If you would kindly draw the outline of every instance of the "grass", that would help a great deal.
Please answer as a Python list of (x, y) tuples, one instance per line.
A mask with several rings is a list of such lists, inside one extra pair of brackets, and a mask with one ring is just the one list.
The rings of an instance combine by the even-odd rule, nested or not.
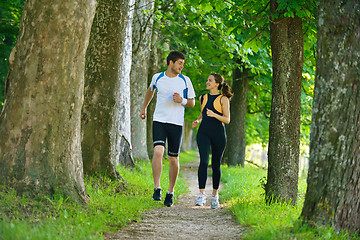
[(266, 176), (266, 171), (262, 169), (254, 167), (246, 164), (245, 168), (237, 167), (230, 167), (222, 166), (222, 180), (225, 186), (221, 191), (221, 201), (228, 205), (230, 210), (234, 215), (237, 221), (248, 229), (248, 233), (244, 235), (244, 239), (274, 240), (285, 239), (302, 239), (306, 240), (311, 239), (360, 239), (359, 237), (345, 232), (338, 233), (333, 228), (327, 227), (312, 228), (301, 223), (299, 219), (304, 201), (306, 186), (306, 180), (304, 176), (299, 179), (299, 187), (298, 200), (295, 206), (284, 203), (276, 203), (269, 205), (265, 203), (265, 199), (263, 186)]
[(180, 165), (185, 164), (190, 162), (199, 161), (199, 155), (197, 151), (187, 151), (185, 152), (181, 152), (180, 155), (179, 160), (180, 158), (179, 162), (180, 160)]
[[(123, 227), (127, 224), (140, 218), (142, 213), (146, 210), (164, 206), (162, 202), (155, 202), (151, 199), (152, 195), (153, 183), (151, 163), (145, 162), (136, 162), (136, 169), (119, 168), (120, 175), (127, 181), (113, 181), (105, 176), (91, 177), (86, 177), (85, 182), (86, 190), (91, 199), (88, 205), (82, 206), (71, 202), (61, 196), (55, 196), (51, 198), (40, 196), (34, 200), (25, 198), (17, 195), (13, 189), (9, 189), (0, 185), (0, 239), (4, 240), (17, 239), (34, 239), (38, 240), (45, 239), (102, 239), (105, 232), (113, 232)], [(168, 178), (168, 161), (165, 160), (161, 182), (163, 183), (163, 188), (167, 188)], [(178, 196), (186, 191), (185, 183), (179, 178), (174, 193)], [(185, 154), (184, 161), (191, 159), (191, 154)]]
[[(133, 221), (137, 221), (145, 210), (151, 209), (163, 206), (162, 202), (155, 202), (151, 200), (153, 184), (151, 164), (147, 162), (136, 162), (136, 169), (119, 168), (120, 175), (127, 181), (112, 181), (104, 176), (98, 177), (86, 177), (85, 182), (87, 192), (91, 199), (88, 205), (84, 206), (72, 203), (61, 196), (47, 197), (40, 196), (35, 199), (29, 199), (16, 195), (15, 190), (0, 186), (0, 240), (17, 239), (40, 239), (103, 239), (105, 233), (111, 233)], [(329, 227), (311, 228), (298, 222), (303, 204), (306, 187), (306, 181), (303, 176), (299, 181), (299, 196), (296, 206), (282, 203), (277, 203), (270, 205), (265, 204), (262, 184), (266, 175), (265, 170), (246, 165), (245, 168), (222, 166), (222, 180), (224, 187), (220, 193), (220, 201), (229, 206), (229, 210), (233, 213), (237, 221), (248, 229), (243, 239), (277, 239), (291, 239), (295, 240), (305, 239), (344, 240), (360, 238), (344, 232), (340, 233)], [(196, 151), (191, 151), (180, 154), (180, 163), (184, 164), (196, 160), (198, 155)], [(182, 181), (180, 175), (174, 192), (178, 196), (187, 190), (186, 183)], [(165, 160), (162, 177), (163, 189), (167, 189), (168, 177), (168, 161)]]

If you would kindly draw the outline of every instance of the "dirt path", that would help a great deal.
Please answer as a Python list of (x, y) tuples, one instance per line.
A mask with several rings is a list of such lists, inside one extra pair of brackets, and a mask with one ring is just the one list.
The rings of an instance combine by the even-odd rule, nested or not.
[(181, 171), (183, 178), (187, 183), (189, 187), (190, 193), (181, 195), (178, 199), (178, 202), (172, 207), (167, 207), (159, 208), (146, 212), (142, 220), (138, 222), (131, 224), (124, 229), (111, 236), (107, 234), (106, 239), (240, 239), (245, 229), (233, 220), (231, 213), (221, 204), (219, 209), (211, 209), (210, 204), (210, 196), (212, 187), (211, 182), (211, 178), (208, 178), (208, 182), (206, 188), (208, 197), (206, 205), (202, 207), (195, 206), (195, 200), (198, 194), (197, 171), (197, 163), (191, 163), (181, 166)]

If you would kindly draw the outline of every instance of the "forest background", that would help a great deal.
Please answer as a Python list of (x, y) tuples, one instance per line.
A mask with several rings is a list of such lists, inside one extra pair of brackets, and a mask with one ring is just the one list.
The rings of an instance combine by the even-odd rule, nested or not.
[[(54, 4), (52, 0), (46, 2), (24, 1), (1, 2), (1, 28), (2, 46), (1, 79), (4, 92), (0, 125), (0, 179), (20, 193), (29, 195), (62, 193), (75, 202), (87, 203), (89, 199), (85, 191), (83, 174), (90, 175), (104, 173), (113, 179), (121, 179), (117, 166), (135, 166), (135, 159), (151, 160), (151, 119), (154, 103), (149, 106), (147, 122), (141, 121), (138, 116), (146, 89), (153, 74), (166, 69), (164, 58), (172, 48), (184, 52), (187, 57), (184, 72), (192, 80), (197, 96), (205, 93), (205, 81), (210, 72), (220, 72), (232, 86), (234, 94), (231, 104), (231, 121), (227, 128), (228, 141), (224, 164), (245, 166), (246, 146), (258, 144), (268, 149), (268, 167), (264, 196), (269, 204), (275, 201), (297, 203), (300, 148), (304, 151), (310, 146), (310, 164), (309, 185), (302, 216), (320, 222), (330, 222), (337, 227), (354, 231), (358, 230), (358, 216), (354, 210), (359, 177), (357, 132), (355, 126), (359, 123), (357, 103), (358, 85), (357, 53), (359, 49), (358, 18), (359, 2), (354, 0), (342, 1), (335, 8), (325, 1), (296, 1), (292, 0), (250, 1), (179, 1), (69, 1)], [(200, 111), (198, 101), (196, 109), (186, 109), (183, 150), (194, 148), (193, 140), (196, 133), (189, 127)], [(314, 134), (310, 136), (310, 123)], [(315, 57), (318, 60), (315, 73)], [(316, 77), (318, 88), (314, 87)]]
[[(184, 52), (187, 56), (186, 65), (183, 71), (192, 80), (197, 96), (206, 93), (205, 84), (208, 75), (212, 72), (220, 72), (224, 77), (232, 86), (234, 70), (239, 67), (248, 70), (250, 79), (246, 95), (247, 104), (246, 111), (246, 145), (259, 144), (266, 147), (269, 139), (269, 119), (271, 110), (272, 76), (272, 65), (271, 56), (268, 1), (258, 2), (247, 1), (242, 4), (228, 1), (215, 1), (207, 3), (203, 1), (156, 1), (154, 13), (144, 10), (147, 15), (155, 19), (153, 31), (160, 35), (159, 40), (151, 44), (162, 51), (161, 57), (163, 60), (158, 71), (166, 69), (165, 58), (169, 49), (176, 49)], [(308, 155), (309, 138), (315, 71), (316, 23), (316, 3), (312, 2), (308, 4), (309, 8), (303, 8), (303, 13), (306, 18), (304, 29), (304, 68), (302, 76), (301, 111), (301, 143), (303, 154)], [(15, 45), (19, 30), (19, 26), (24, 0), (1, 1), (1, 56), (0, 75), (1, 79), (0, 90), (0, 104), (4, 103), (4, 94), (5, 82), (9, 67), (8, 59), (11, 51)], [(200, 107), (198, 101), (195, 109), (186, 109), (185, 120), (191, 122), (197, 117)], [(298, 1), (289, 1), (286, 15), (292, 16), (294, 11), (303, 4)], [(194, 148), (194, 142), (190, 146)]]

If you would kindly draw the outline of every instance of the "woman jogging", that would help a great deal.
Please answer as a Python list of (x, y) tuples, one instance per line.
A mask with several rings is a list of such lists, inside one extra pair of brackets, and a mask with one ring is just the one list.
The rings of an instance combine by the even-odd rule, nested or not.
[[(198, 170), (199, 194), (195, 203), (198, 206), (203, 206), (206, 202), (205, 188), (207, 177), (207, 169), (209, 161), (210, 146), (212, 151), (212, 162), (211, 162), (213, 174), (212, 173), (213, 189), (211, 199), (211, 208), (215, 209), (219, 207), (218, 192), (221, 174), (220, 166), (226, 144), (226, 136), (224, 123), (228, 124), (230, 121), (230, 100), (232, 95), (230, 86), (224, 82), (224, 78), (219, 74), (215, 73), (211, 73), (206, 82), (206, 89), (210, 91), (210, 92), (199, 97), (199, 99), (201, 106), (201, 113), (197, 119), (193, 122), (192, 127), (197, 127), (198, 123), (201, 122), (197, 135), (197, 141), (200, 157), (200, 162)], [(221, 95), (219, 92), (221, 89)]]

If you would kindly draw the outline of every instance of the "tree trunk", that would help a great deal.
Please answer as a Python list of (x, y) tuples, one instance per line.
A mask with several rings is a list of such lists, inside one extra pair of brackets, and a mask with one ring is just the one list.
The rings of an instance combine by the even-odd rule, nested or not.
[[(158, 33), (154, 33), (151, 38), (151, 53), (149, 57), (149, 63), (148, 78), (147, 86), (149, 86), (153, 75), (158, 72), (160, 71), (161, 55), (161, 51), (158, 45)], [(149, 159), (152, 159), (153, 153), (153, 146), (152, 131), (153, 115), (155, 110), (156, 102), (156, 94), (155, 92), (154, 96), (147, 109), (146, 128), (146, 142), (148, 154)]]
[(193, 149), (193, 139), (194, 139), (193, 135), (192, 122), (188, 121), (186, 121), (184, 122), (183, 131), (183, 136), (181, 146), (181, 151), (187, 151)]
[(119, 131), (121, 121), (120, 108), (123, 103), (119, 100), (122, 93), (121, 84), (121, 70), (123, 58), (124, 46), (128, 17), (129, 1), (100, 0), (97, 7), (93, 25), (92, 25), (90, 42), (86, 57), (85, 84), (85, 94), (82, 117), (82, 129), (83, 137), (82, 144), (84, 164), (84, 171), (88, 174), (105, 173), (112, 178), (120, 178), (119, 174), (116, 168), (116, 164), (121, 156), (122, 135)]
[(144, 11), (153, 12), (154, 4), (154, 0), (136, 0), (133, 23), (132, 54), (131, 85), (131, 141), (133, 149), (133, 158), (148, 160), (148, 155), (146, 141), (146, 121), (143, 121), (139, 116), (148, 85), (149, 55), (152, 54), (150, 49), (152, 33), (153, 19), (152, 14), (144, 14)]
[(13, 69), (9, 77), (10, 82), (4, 106), (0, 116), (0, 182), (12, 187), (20, 194), (35, 195), (39, 193), (50, 194), (58, 193), (64, 194), (74, 201), (86, 203), (88, 197), (85, 191), (83, 176), (83, 165), (81, 153), (81, 110), (83, 95), (85, 54), (89, 39), (91, 25), (95, 10), (95, 1), (91, 0), (84, 1), (66, 0), (62, 1), (48, 0), (40, 1), (28, 0), (24, 7), (14, 62)]
[[(303, 65), (303, 40), (302, 23), (300, 18), (296, 16), (293, 18), (286, 18), (272, 19), (270, 27), (273, 70), (272, 101), (269, 131), (268, 168), (267, 183), (265, 189), (266, 193), (266, 197), (269, 202), (273, 200), (290, 201), (295, 204), (297, 198), (298, 186), (299, 145), (300, 141), (300, 118), (302, 73)], [(276, 0), (271, 0), (271, 9), (272, 13), (276, 12), (277, 5)]]
[(233, 83), (232, 88), (234, 95), (231, 101), (230, 108), (230, 114), (231, 120), (229, 124), (226, 129), (227, 135), (227, 148), (226, 152), (227, 164), (233, 166), (240, 165), (244, 168), (245, 160), (246, 137), (245, 134), (245, 118), (247, 103), (247, 99), (248, 85), (251, 77), (249, 75), (250, 69), (243, 69), (242, 72), (239, 68), (235, 68), (233, 75)]
[(360, 66), (359, 62), (360, 50), (360, 1), (356, 0), (343, 1), (335, 5), (330, 2), (322, 0), (319, 5), (318, 18), (317, 67), (316, 71), (313, 112), (310, 139), (310, 155), (307, 192), (301, 216), (307, 220), (317, 225), (330, 224), (336, 228), (355, 232), (360, 230), (360, 217), (359, 212), (360, 200), (359, 196), (360, 192), (360, 128)]
[(131, 133), (131, 121), (130, 82), (130, 75), (132, 64), (132, 25), (134, 10), (133, 11), (134, 0), (129, 0), (130, 9), (128, 13), (128, 21), (126, 29), (125, 46), (124, 55), (122, 59), (122, 68), (120, 88), (118, 93), (120, 96), (120, 104), (116, 114), (118, 126), (118, 134), (117, 138), (121, 140), (117, 152), (121, 152), (121, 157), (116, 159), (116, 163), (124, 166), (128, 166), (135, 167), (132, 156)]

